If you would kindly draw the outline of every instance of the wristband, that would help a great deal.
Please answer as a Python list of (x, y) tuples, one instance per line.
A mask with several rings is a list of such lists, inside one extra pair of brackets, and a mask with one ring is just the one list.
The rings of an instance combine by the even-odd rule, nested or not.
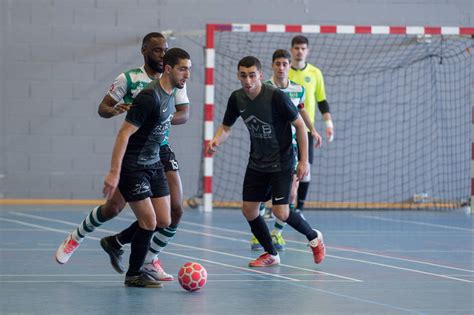
[(334, 128), (332, 120), (324, 120), (324, 121), (326, 128)]

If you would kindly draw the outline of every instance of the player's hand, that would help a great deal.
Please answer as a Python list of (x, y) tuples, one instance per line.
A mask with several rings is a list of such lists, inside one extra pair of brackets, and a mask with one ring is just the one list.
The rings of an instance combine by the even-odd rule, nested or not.
[(131, 107), (132, 104), (128, 103), (122, 103), (115, 105), (113, 108), (113, 116), (116, 116), (128, 111)]
[(211, 142), (210, 140), (206, 149), (207, 153), (211, 155), (212, 155), (216, 152), (219, 145), (217, 141), (218, 140), (212, 139)]
[(328, 140), (328, 142), (332, 142), (334, 139), (334, 129), (330, 127), (327, 127), (326, 130), (326, 136)]
[(307, 161), (303, 161), (302, 160), (298, 161), (298, 164), (296, 172), (297, 181), (301, 181), (309, 172), (309, 164)]
[(314, 129), (311, 133), (312, 138), (313, 137), (315, 145), (315, 148), (320, 148), (322, 145), (322, 138), (320, 134), (315, 130)]
[(116, 172), (110, 171), (109, 172), (104, 179), (104, 183), (103, 194), (106, 199), (109, 200), (111, 199), (117, 187), (119, 182), (120, 174)]

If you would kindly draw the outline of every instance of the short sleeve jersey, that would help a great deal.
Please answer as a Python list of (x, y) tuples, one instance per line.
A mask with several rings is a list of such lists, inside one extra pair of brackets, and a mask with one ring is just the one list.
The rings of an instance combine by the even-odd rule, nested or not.
[(294, 82), (303, 86), (306, 92), (305, 107), (306, 111), (307, 111), (312, 123), (314, 124), (315, 118), (316, 106), (317, 102), (320, 102), (326, 100), (326, 97), (324, 81), (322, 73), (320, 69), (308, 63), (303, 69), (295, 69), (291, 67), (289, 71), (289, 78)]
[(275, 172), (293, 169), (295, 161), (295, 155), (292, 145), (292, 139), (291, 124), (298, 116), (298, 111), (289, 98), (277, 88), (266, 84), (262, 84), (261, 91), (255, 99), (251, 100), (242, 89), (237, 90), (232, 93), (229, 99), (223, 121), (223, 125), (231, 127), (240, 115), (249, 131), (251, 144), (248, 168), (262, 172)]
[[(288, 96), (292, 102), (297, 108), (298, 110), (304, 107), (305, 97), (305, 91), (304, 87), (290, 80), (286, 88), (280, 88), (275, 84), (273, 76), (271, 79), (264, 82), (278, 88)], [(295, 150), (297, 146), (296, 135), (296, 129), (292, 125), (292, 143)]]
[(160, 159), (159, 153), (161, 144), (165, 138), (171, 122), (172, 114), (175, 104), (175, 89), (171, 95), (167, 93), (162, 89), (158, 80), (154, 80), (149, 84), (136, 96), (130, 109), (127, 113), (125, 120), (130, 123), (139, 128), (130, 138), (126, 150), (123, 160), (123, 166), (129, 169), (136, 169), (152, 165), (158, 163)]
[[(124, 103), (132, 103), (135, 98), (142, 90), (146, 86), (154, 79), (149, 77), (144, 68), (144, 66), (132, 69), (122, 73), (116, 77), (107, 94), (112, 97), (115, 101), (119, 102), (123, 100)], [(186, 84), (183, 89), (178, 89), (176, 93), (176, 105), (182, 105), (189, 104), (189, 100), (187, 95)], [(167, 145), (169, 136), (167, 133), (162, 145)]]

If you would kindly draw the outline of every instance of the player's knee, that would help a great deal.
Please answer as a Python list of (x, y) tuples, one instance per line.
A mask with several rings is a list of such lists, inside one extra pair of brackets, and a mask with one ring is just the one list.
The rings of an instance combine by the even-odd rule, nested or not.
[(289, 210), (288, 205), (273, 205), (272, 210), (275, 217), (282, 221), (286, 221), (288, 218), (289, 214)]
[(102, 205), (101, 210), (101, 215), (108, 220), (109, 220), (117, 216), (123, 209), (125, 205), (121, 203), (117, 202), (109, 201), (104, 205)]
[(169, 217), (164, 217), (156, 218), (156, 228), (166, 228), (171, 225), (171, 217), (167, 216)]
[(137, 221), (139, 221), (139, 226), (143, 229), (151, 231), (152, 229), (153, 231), (156, 229), (157, 225), (157, 221), (155, 217), (153, 216), (148, 216), (141, 218)]
[(171, 222), (174, 224), (172, 225), (176, 225), (179, 223), (184, 211), (182, 205), (178, 205), (178, 204), (176, 205), (172, 205), (171, 208)]

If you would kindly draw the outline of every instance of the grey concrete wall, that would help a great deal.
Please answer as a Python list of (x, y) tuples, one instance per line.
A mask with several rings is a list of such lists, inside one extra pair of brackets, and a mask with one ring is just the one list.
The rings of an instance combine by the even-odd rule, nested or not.
[(160, 0), (1, 0), (0, 63), (1, 74), (0, 81), (0, 133), (0, 196), (15, 198), (99, 198), (104, 176), (108, 168), (114, 136), (123, 118), (106, 120), (99, 118), (96, 112), (97, 106), (115, 76), (128, 68), (143, 64), (139, 46), (142, 36), (150, 31), (173, 30), (176, 35), (170, 46), (181, 46), (191, 53), (194, 67), (188, 90), (192, 105), (191, 120), (187, 125), (173, 128), (171, 142), (181, 163), (185, 196), (196, 194), (199, 175), (202, 134), (202, 115), (204, 70), (203, 66), (204, 28), (206, 23), (358, 24), (371, 25), (441, 25), (445, 26), (474, 25), (473, 0), (343, 0), (321, 1), (297, 0), (265, 0), (259, 1), (237, 0)]

